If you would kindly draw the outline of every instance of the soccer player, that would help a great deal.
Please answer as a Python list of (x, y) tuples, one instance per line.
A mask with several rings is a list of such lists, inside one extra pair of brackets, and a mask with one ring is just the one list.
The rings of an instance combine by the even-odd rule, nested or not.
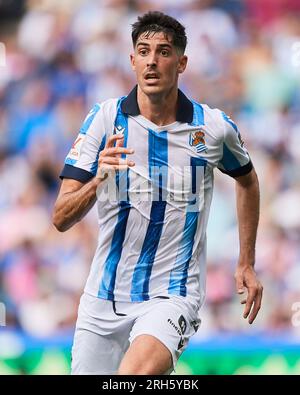
[[(132, 68), (136, 72), (137, 84), (127, 96), (96, 104), (87, 116), (67, 157), (61, 175), (63, 180), (53, 213), (53, 223), (59, 231), (65, 231), (81, 220), (97, 200), (99, 220), (99, 238), (89, 277), (80, 302), (72, 352), (72, 374), (168, 374), (173, 370), (179, 357), (186, 347), (190, 338), (197, 330), (200, 322), (199, 311), (204, 299), (205, 281), (206, 228), (213, 187), (213, 171), (215, 166), (235, 180), (240, 244), (240, 254), (235, 275), (237, 293), (245, 293), (243, 315), (252, 324), (261, 306), (262, 287), (256, 276), (254, 268), (256, 235), (259, 212), (259, 188), (256, 174), (236, 126), (230, 118), (222, 112), (187, 98), (178, 88), (178, 76), (186, 70), (187, 58), (184, 54), (187, 40), (184, 27), (171, 17), (159, 12), (147, 12), (133, 25), (132, 36), (134, 52), (130, 57)], [(115, 195), (108, 191), (113, 185), (117, 191)]]

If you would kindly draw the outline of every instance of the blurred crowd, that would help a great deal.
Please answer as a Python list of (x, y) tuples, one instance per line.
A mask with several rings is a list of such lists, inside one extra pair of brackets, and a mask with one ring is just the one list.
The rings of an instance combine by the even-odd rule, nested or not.
[[(188, 39), (187, 53), (189, 62), (187, 70), (180, 80), (180, 87), (190, 97), (226, 112), (238, 125), (259, 177), (261, 189), (261, 216), (257, 246), (257, 271), (265, 289), (262, 310), (252, 331), (272, 333), (288, 332), (300, 336), (300, 327), (293, 327), (291, 321), (293, 303), (300, 302), (300, 42), (300, 0), (294, 0), (76, 0), (31, 0), (24, 3), (24, 10), (18, 19), (1, 18), (0, 41), (6, 45), (6, 64), (0, 68), (0, 300), (6, 307), (7, 326), (37, 337), (54, 337), (63, 331), (74, 327), (79, 300), (88, 274), (97, 239), (97, 217), (94, 209), (83, 220), (66, 233), (58, 233), (51, 223), (51, 213), (60, 183), (58, 176), (65, 158), (86, 114), (95, 102), (127, 94), (136, 82), (130, 67), (129, 54), (132, 50), (131, 25), (139, 15), (151, 9), (163, 11), (179, 19), (186, 27)], [(245, 332), (249, 330), (242, 317), (242, 308), (236, 295), (233, 275), (239, 251), (235, 209), (234, 181), (216, 170), (215, 189), (208, 230), (207, 298), (203, 314), (203, 326), (196, 336), (202, 337), (225, 332)]]

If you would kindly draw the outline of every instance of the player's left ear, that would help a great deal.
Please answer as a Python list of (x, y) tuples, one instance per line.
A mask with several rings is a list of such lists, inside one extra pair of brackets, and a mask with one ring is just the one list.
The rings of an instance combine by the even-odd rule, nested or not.
[(188, 59), (186, 55), (182, 55), (179, 60), (178, 67), (178, 73), (183, 73), (185, 71), (187, 64)]

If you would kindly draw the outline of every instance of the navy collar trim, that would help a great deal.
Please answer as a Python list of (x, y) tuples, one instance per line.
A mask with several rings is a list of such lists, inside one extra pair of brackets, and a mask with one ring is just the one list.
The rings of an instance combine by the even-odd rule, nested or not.
[[(178, 103), (176, 117), (176, 121), (184, 123), (193, 123), (193, 114), (194, 112), (193, 107), (193, 103), (186, 97), (182, 91), (178, 89)], [(122, 112), (127, 115), (136, 116), (140, 114), (140, 110), (137, 101), (137, 84), (133, 89), (128, 95), (122, 102), (121, 107)]]

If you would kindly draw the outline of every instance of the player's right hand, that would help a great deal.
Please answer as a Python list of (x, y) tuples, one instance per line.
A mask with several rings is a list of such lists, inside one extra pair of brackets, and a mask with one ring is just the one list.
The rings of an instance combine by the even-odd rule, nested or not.
[(101, 181), (105, 180), (110, 174), (115, 174), (116, 171), (125, 170), (135, 165), (134, 161), (127, 159), (122, 159), (121, 156), (123, 154), (133, 154), (134, 150), (123, 146), (124, 142), (124, 136), (121, 134), (116, 134), (109, 137), (103, 150), (100, 152), (98, 162), (98, 168), (96, 176)]

